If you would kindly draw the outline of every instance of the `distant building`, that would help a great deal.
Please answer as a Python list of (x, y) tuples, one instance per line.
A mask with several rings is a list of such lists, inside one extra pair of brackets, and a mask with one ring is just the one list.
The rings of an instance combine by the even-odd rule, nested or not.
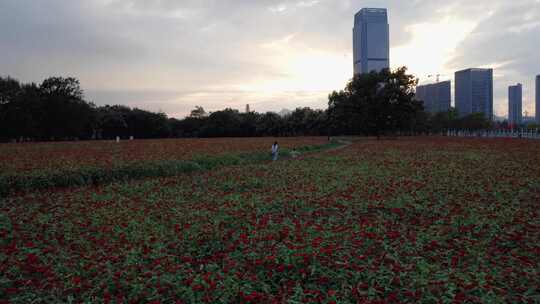
[(493, 69), (483, 69), (474, 68), (455, 72), (455, 106), (460, 116), (465, 116), (474, 113), (483, 113), (487, 119), (493, 120)]
[(509, 124), (514, 125), (518, 125), (522, 124), (523, 119), (522, 112), (522, 84), (517, 84), (517, 85), (509, 87), (508, 92), (508, 99), (509, 103), (508, 112), (508, 120)]
[(535, 104), (536, 122), (538, 124), (540, 124), (540, 75), (536, 76), (536, 106)]
[(354, 74), (368, 73), (372, 71), (378, 71), (390, 67), (389, 58), (389, 27), (387, 10), (379, 8), (363, 8), (355, 15), (353, 33), (353, 48)]
[(245, 112), (248, 113), (250, 113), (250, 105), (248, 104), (246, 104)]
[(417, 86), (416, 91), (416, 98), (424, 102), (424, 106), (426, 111), (433, 114), (441, 112), (445, 112), (450, 110), (451, 104), (451, 81), (445, 81), (432, 84)]

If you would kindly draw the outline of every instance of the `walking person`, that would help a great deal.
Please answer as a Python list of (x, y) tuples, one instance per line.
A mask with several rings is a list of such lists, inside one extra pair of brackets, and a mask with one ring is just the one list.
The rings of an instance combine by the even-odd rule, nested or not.
[(277, 140), (272, 146), (271, 150), (272, 154), (272, 159), (273, 161), (277, 161), (279, 152), (279, 146), (277, 142)]

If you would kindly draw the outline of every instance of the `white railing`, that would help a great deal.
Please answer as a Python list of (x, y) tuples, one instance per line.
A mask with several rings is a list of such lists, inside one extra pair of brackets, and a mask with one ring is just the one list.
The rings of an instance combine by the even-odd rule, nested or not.
[(483, 130), (479, 131), (457, 130), (449, 130), (442, 134), (443, 135), (451, 137), (470, 137), (493, 138), (513, 138), (532, 139), (536, 139), (540, 140), (540, 133), (538, 129), (533, 130), (525, 129), (517, 129), (513, 130)]

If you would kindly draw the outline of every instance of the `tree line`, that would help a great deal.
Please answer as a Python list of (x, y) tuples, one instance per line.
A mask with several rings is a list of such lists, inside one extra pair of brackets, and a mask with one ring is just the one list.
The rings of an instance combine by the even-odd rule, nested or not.
[(10, 77), (0, 78), (0, 141), (29, 141), (106, 139), (123, 138), (209, 137), (300, 136), (355, 135), (375, 136), (442, 132), (447, 129), (484, 129), (490, 127), (490, 121), (477, 114), (459, 118), (455, 110), (445, 113), (430, 115), (424, 111), (423, 103), (415, 98), (416, 79), (404, 67), (393, 71), (387, 70), (354, 76), (343, 90), (332, 92), (329, 96), (328, 109), (318, 110), (305, 107), (299, 108), (284, 116), (271, 112), (264, 113), (250, 112), (242, 113), (231, 108), (209, 113), (201, 107), (197, 107), (184, 119), (169, 118), (165, 113), (157, 113), (120, 105), (98, 106), (85, 100), (84, 93), (77, 78), (51, 77), (46, 79), (40, 84), (24, 84)]

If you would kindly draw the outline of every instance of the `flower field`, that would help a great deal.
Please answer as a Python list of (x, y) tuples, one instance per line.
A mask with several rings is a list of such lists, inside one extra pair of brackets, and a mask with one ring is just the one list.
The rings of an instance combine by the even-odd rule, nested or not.
[(43, 171), (75, 170), (84, 167), (109, 167), (121, 164), (138, 162), (172, 160), (182, 160), (189, 159), (198, 154), (219, 155), (217, 154), (262, 151), (269, 151), (270, 147), (274, 140), (279, 140), (282, 146), (290, 148), (322, 144), (328, 140), (324, 137), (303, 137), (301, 138), (282, 138), (278, 139), (266, 138), (251, 138), (247, 139), (237, 138), (211, 139), (183, 139), (122, 141), (118, 143), (111, 141), (54, 142), (44, 143), (0, 144), (0, 174), (25, 174)]
[(167, 178), (155, 178), (104, 185), (31, 192), (0, 199), (0, 303), (333, 303), (539, 303), (540, 296), (540, 142), (523, 140), (498, 140), (442, 138), (401, 138), (389, 141), (363, 140), (340, 149), (323, 151), (296, 159), (229, 166)]
[[(173, 176), (203, 169), (213, 169), (219, 166), (264, 160), (268, 159), (270, 148), (275, 139), (269, 138), (227, 138), (223, 139), (182, 139), (125, 141), (118, 143), (111, 141), (98, 141), (51, 143), (0, 144), (0, 197), (11, 193), (30, 192), (40, 189), (91, 185), (153, 177)], [(285, 155), (292, 149), (323, 149), (331, 147), (335, 143), (329, 143), (326, 137), (279, 138), (280, 145)]]

